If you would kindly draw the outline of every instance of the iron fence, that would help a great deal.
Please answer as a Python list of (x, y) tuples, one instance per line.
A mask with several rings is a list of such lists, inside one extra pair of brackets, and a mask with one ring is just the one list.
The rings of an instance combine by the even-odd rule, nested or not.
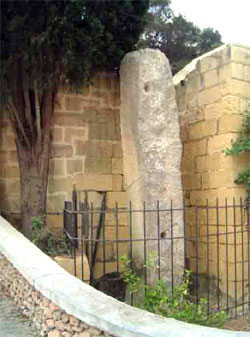
[[(207, 201), (203, 204), (191, 206), (177, 205), (171, 202), (163, 207), (158, 200), (153, 208), (144, 203), (141, 209), (135, 209), (132, 202), (125, 208), (119, 208), (117, 202), (114, 208), (110, 209), (106, 208), (106, 194), (103, 193), (102, 201), (99, 207), (93, 203), (77, 202), (77, 194), (73, 192), (73, 202), (65, 202), (64, 215), (64, 232), (71, 245), (74, 264), (74, 272), (77, 277), (103, 291), (121, 300), (127, 299), (126, 286), (123, 280), (123, 271), (121, 261), (121, 256), (128, 256), (130, 267), (135, 273), (141, 276), (145, 284), (153, 284), (159, 279), (163, 279), (169, 287), (171, 292), (181, 282), (186, 268), (192, 271), (192, 279), (190, 291), (191, 300), (199, 304), (200, 298), (206, 298), (208, 311), (224, 309), (231, 316), (243, 315), (250, 310), (250, 242), (249, 199), (230, 200), (226, 199), (222, 202), (217, 199), (215, 203), (211, 204)], [(148, 268), (148, 260), (153, 256), (155, 268)], [(130, 301), (133, 305), (134, 295), (130, 293)]]

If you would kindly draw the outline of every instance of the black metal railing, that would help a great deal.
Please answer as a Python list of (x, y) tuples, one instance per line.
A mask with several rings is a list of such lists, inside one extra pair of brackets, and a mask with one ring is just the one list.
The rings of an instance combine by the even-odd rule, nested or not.
[[(141, 209), (134, 209), (131, 201), (127, 208), (119, 208), (118, 204), (112, 209), (106, 208), (106, 194), (103, 193), (102, 204), (98, 206), (93, 204), (66, 202), (64, 212), (64, 231), (71, 245), (74, 261), (74, 272), (76, 276), (101, 290), (122, 300), (126, 297), (126, 286), (123, 281), (121, 261), (122, 256), (127, 255), (130, 262), (131, 269), (140, 275), (146, 284), (152, 284), (159, 278), (163, 279), (172, 291), (181, 282), (185, 269), (192, 270), (192, 285), (190, 292), (193, 300), (198, 304), (201, 298), (207, 298), (208, 311), (225, 309), (229, 315), (236, 316), (249, 312), (250, 306), (250, 238), (249, 199), (230, 200), (226, 199), (219, 203), (218, 199), (212, 205), (207, 201), (202, 205), (187, 206), (177, 205), (171, 202), (163, 207), (158, 200), (155, 205), (150, 207), (144, 203)], [(145, 267), (152, 251), (155, 253), (156, 273)], [(129, 298), (133, 305), (133, 293)]]

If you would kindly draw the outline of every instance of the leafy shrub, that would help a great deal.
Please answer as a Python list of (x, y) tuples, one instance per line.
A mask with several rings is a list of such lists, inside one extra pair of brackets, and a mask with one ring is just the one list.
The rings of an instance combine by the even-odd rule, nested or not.
[[(145, 285), (140, 277), (133, 272), (130, 266), (131, 262), (125, 255), (121, 258), (121, 262), (123, 269), (124, 281), (128, 284), (129, 294), (138, 293), (144, 290), (144, 297), (142, 303), (135, 303), (136, 306), (153, 313), (159, 314), (165, 317), (170, 317), (187, 322), (207, 326), (222, 327), (227, 317), (225, 311), (220, 311), (208, 313), (207, 310), (207, 300), (202, 298), (198, 304), (190, 302), (190, 295), (189, 291), (190, 287), (190, 282), (191, 271), (186, 270), (183, 281), (179, 286), (175, 286), (172, 292), (167, 286), (163, 279), (159, 279), (155, 285)], [(150, 266), (153, 270), (153, 265), (152, 261), (147, 261), (145, 267), (147, 268)]]
[(50, 256), (62, 255), (63, 254), (70, 255), (71, 251), (70, 250), (70, 245), (67, 241), (65, 236), (63, 240), (57, 240), (51, 232), (45, 227), (44, 223), (44, 219), (40, 217), (32, 217), (31, 219), (32, 231), (32, 242), (36, 245), (47, 254)]
[[(238, 156), (243, 152), (250, 153), (250, 111), (246, 111), (243, 117), (243, 120), (241, 130), (239, 131), (237, 139), (232, 143), (231, 147), (226, 149), (223, 151), (226, 155), (227, 156)], [(236, 184), (245, 184), (246, 188), (246, 189), (250, 194), (250, 169), (248, 168), (247, 168), (241, 172), (239, 172), (237, 177), (235, 181)]]

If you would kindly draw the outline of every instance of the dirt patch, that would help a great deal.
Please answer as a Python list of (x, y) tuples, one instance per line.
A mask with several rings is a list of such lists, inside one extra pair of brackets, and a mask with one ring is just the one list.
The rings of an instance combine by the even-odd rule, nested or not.
[(250, 331), (250, 314), (248, 314), (242, 317), (237, 318), (226, 321), (223, 327), (224, 329), (238, 331)]

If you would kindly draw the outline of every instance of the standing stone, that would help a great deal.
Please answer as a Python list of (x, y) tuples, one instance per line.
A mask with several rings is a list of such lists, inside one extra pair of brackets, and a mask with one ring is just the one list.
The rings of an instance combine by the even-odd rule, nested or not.
[[(156, 209), (158, 200), (161, 209), (169, 209), (172, 201), (173, 208), (183, 208), (183, 198), (180, 168), (182, 149), (179, 133), (178, 111), (175, 99), (175, 92), (169, 63), (165, 55), (158, 50), (144, 49), (127, 54), (122, 61), (120, 73), (121, 77), (121, 127), (124, 167), (124, 178), (128, 201), (132, 201), (132, 209), (142, 209), (144, 200), (148, 209)], [(179, 282), (184, 270), (184, 239), (172, 240), (163, 239), (158, 249), (157, 241), (147, 243), (147, 256), (150, 251), (160, 252), (160, 264), (161, 276), (171, 285), (172, 279), (170, 268), (174, 266), (174, 283)], [(156, 212), (146, 214), (146, 224), (147, 238), (157, 238), (158, 232), (157, 222), (159, 218), (159, 228), (160, 236), (166, 238), (170, 236), (172, 226), (172, 232), (175, 237), (183, 236), (184, 227), (182, 210), (160, 212), (158, 218)], [(133, 242), (133, 260), (137, 269), (143, 269), (144, 260), (144, 242)], [(133, 238), (144, 238), (143, 215), (135, 212), (132, 218), (132, 232)], [(154, 272), (147, 276), (153, 281), (158, 274)]]

